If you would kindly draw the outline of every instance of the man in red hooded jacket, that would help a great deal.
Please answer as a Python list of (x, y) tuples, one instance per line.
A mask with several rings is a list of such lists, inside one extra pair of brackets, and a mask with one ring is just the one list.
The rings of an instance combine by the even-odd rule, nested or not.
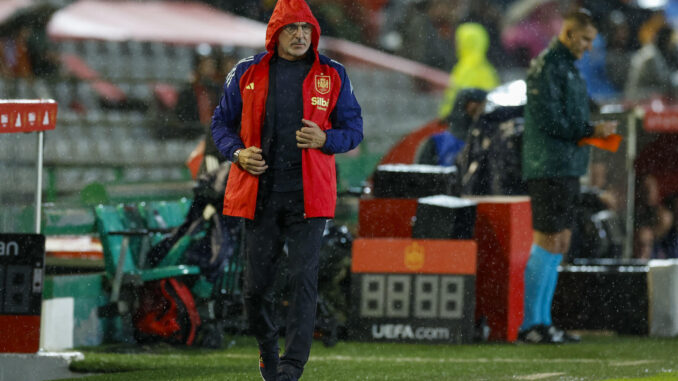
[[(266, 380), (295, 380), (299, 378), (308, 359), (314, 330), (317, 298), (318, 256), (326, 219), (333, 217), (336, 201), (336, 174), (334, 154), (348, 151), (356, 147), (363, 138), (361, 109), (354, 95), (352, 86), (342, 65), (317, 52), (320, 30), (318, 23), (304, 0), (278, 0), (268, 25), (266, 36), (266, 52), (241, 60), (226, 78), (223, 96), (215, 111), (211, 127), (214, 140), (221, 153), (233, 160), (226, 188), (223, 214), (245, 218), (245, 248), (246, 258), (244, 287), (245, 305), (250, 327), (259, 344), (261, 375)], [(289, 282), (291, 290), (286, 327), (285, 353), (279, 358), (278, 329), (274, 321), (273, 284), (285, 243), (288, 251)]]

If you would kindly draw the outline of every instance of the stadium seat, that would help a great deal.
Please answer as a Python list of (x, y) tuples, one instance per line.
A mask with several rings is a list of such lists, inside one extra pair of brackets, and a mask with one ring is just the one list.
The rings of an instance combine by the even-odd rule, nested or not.
[(106, 41), (104, 49), (105, 53), (105, 59), (108, 63), (106, 70), (104, 73), (107, 77), (113, 80), (120, 80), (126, 78), (129, 68), (124, 59), (121, 43), (117, 41)]
[(133, 252), (135, 246), (143, 251), (145, 245), (133, 242), (131, 238), (145, 238), (149, 236), (149, 230), (138, 228), (140, 222), (130, 218), (126, 220), (125, 216), (129, 217), (124, 206), (98, 205), (95, 209), (96, 224), (101, 240), (104, 257), (104, 262), (106, 275), (112, 283), (112, 288), (110, 302), (115, 303), (119, 302), (122, 285), (130, 284), (136, 287), (148, 281), (190, 275), (198, 275), (200, 271), (199, 267), (182, 265), (150, 268), (145, 268), (138, 263), (143, 261), (145, 252)]
[(149, 47), (150, 51), (150, 57), (149, 57), (153, 64), (154, 69), (152, 72), (152, 79), (157, 80), (164, 80), (168, 77), (171, 72), (173, 62), (170, 58), (167, 52), (168, 48), (167, 44), (162, 43), (158, 42), (152, 42)]
[(63, 40), (65, 41), (61, 41), (58, 45), (58, 50), (63, 53), (72, 54), (70, 55), (75, 55), (79, 54), (78, 47), (76, 41), (72, 40)]
[(191, 48), (187, 46), (172, 46), (173, 56), (172, 60), (173, 64), (170, 76), (170, 78), (173, 82), (182, 83), (187, 81), (192, 68), (192, 57), (193, 53)]
[(170, 84), (164, 83), (155, 83), (151, 84), (154, 98), (159, 102), (161, 106), (167, 109), (172, 109), (175, 107), (178, 100), (178, 91), (176, 87)]
[(94, 40), (85, 40), (82, 46), (85, 60), (90, 67), (94, 70), (100, 72), (106, 71), (104, 65), (106, 64), (105, 59), (102, 59), (103, 51), (101, 42)]
[(148, 228), (174, 228), (180, 226), (184, 221), (190, 207), (191, 201), (185, 197), (177, 201), (157, 201), (143, 202), (139, 204), (139, 212)]

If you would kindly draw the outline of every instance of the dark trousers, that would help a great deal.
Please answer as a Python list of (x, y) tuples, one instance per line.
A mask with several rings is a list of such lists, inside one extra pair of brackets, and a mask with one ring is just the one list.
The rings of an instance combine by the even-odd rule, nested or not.
[(246, 258), (244, 288), (245, 305), (250, 328), (257, 340), (262, 353), (278, 352), (278, 328), (275, 321), (274, 285), (285, 243), (287, 244), (289, 277), (288, 282), (290, 292), (286, 330), (285, 352), (280, 361), (279, 369), (299, 377), (309, 356), (314, 330), (317, 299), (318, 263), (319, 251), (326, 220), (322, 218), (304, 219), (303, 191), (269, 192), (258, 197), (255, 219), (245, 221), (245, 242)]

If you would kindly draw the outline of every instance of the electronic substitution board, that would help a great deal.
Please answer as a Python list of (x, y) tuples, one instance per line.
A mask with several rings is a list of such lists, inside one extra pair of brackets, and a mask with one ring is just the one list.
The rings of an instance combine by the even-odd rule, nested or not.
[(357, 239), (353, 244), (352, 271), (352, 306), (349, 333), (352, 339), (372, 341), (423, 342), (439, 342), (456, 343), (471, 342), (473, 335), (475, 302), (476, 242), (469, 240), (430, 240), (387, 238)]
[(0, 352), (25, 353), (34, 353), (39, 350), (40, 330), (40, 321), (43, 285), (45, 246), (45, 236), (37, 234), (0, 234)]

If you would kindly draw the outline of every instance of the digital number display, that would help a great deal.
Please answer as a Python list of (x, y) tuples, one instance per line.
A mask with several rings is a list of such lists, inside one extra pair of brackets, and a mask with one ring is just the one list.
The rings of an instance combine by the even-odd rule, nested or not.
[(477, 251), (475, 242), (462, 240), (440, 240), (389, 238), (360, 239), (354, 241), (352, 250), (351, 281), (351, 308), (347, 324), (347, 335), (353, 340), (411, 342), (467, 343), (473, 340), (475, 319)]
[(30, 310), (30, 298), (32, 291), (32, 268), (24, 265), (10, 265), (5, 267), (4, 300), (3, 307), (0, 313), (9, 314), (27, 314)]
[(373, 340), (462, 343), (472, 341), (473, 331), (475, 304), (475, 276), (464, 274), (425, 274), (391, 273), (353, 273), (353, 283), (354, 301), (349, 332), (352, 339), (361, 340)]
[(32, 234), (0, 234), (0, 315), (40, 315), (42, 295), (42, 279), (44, 259), (44, 236)]
[(464, 304), (464, 277), (453, 275), (419, 275), (397, 274), (363, 274), (361, 282), (361, 301), (359, 311), (360, 317), (373, 318), (407, 318), (411, 317), (422, 319), (459, 319), (463, 316)]

